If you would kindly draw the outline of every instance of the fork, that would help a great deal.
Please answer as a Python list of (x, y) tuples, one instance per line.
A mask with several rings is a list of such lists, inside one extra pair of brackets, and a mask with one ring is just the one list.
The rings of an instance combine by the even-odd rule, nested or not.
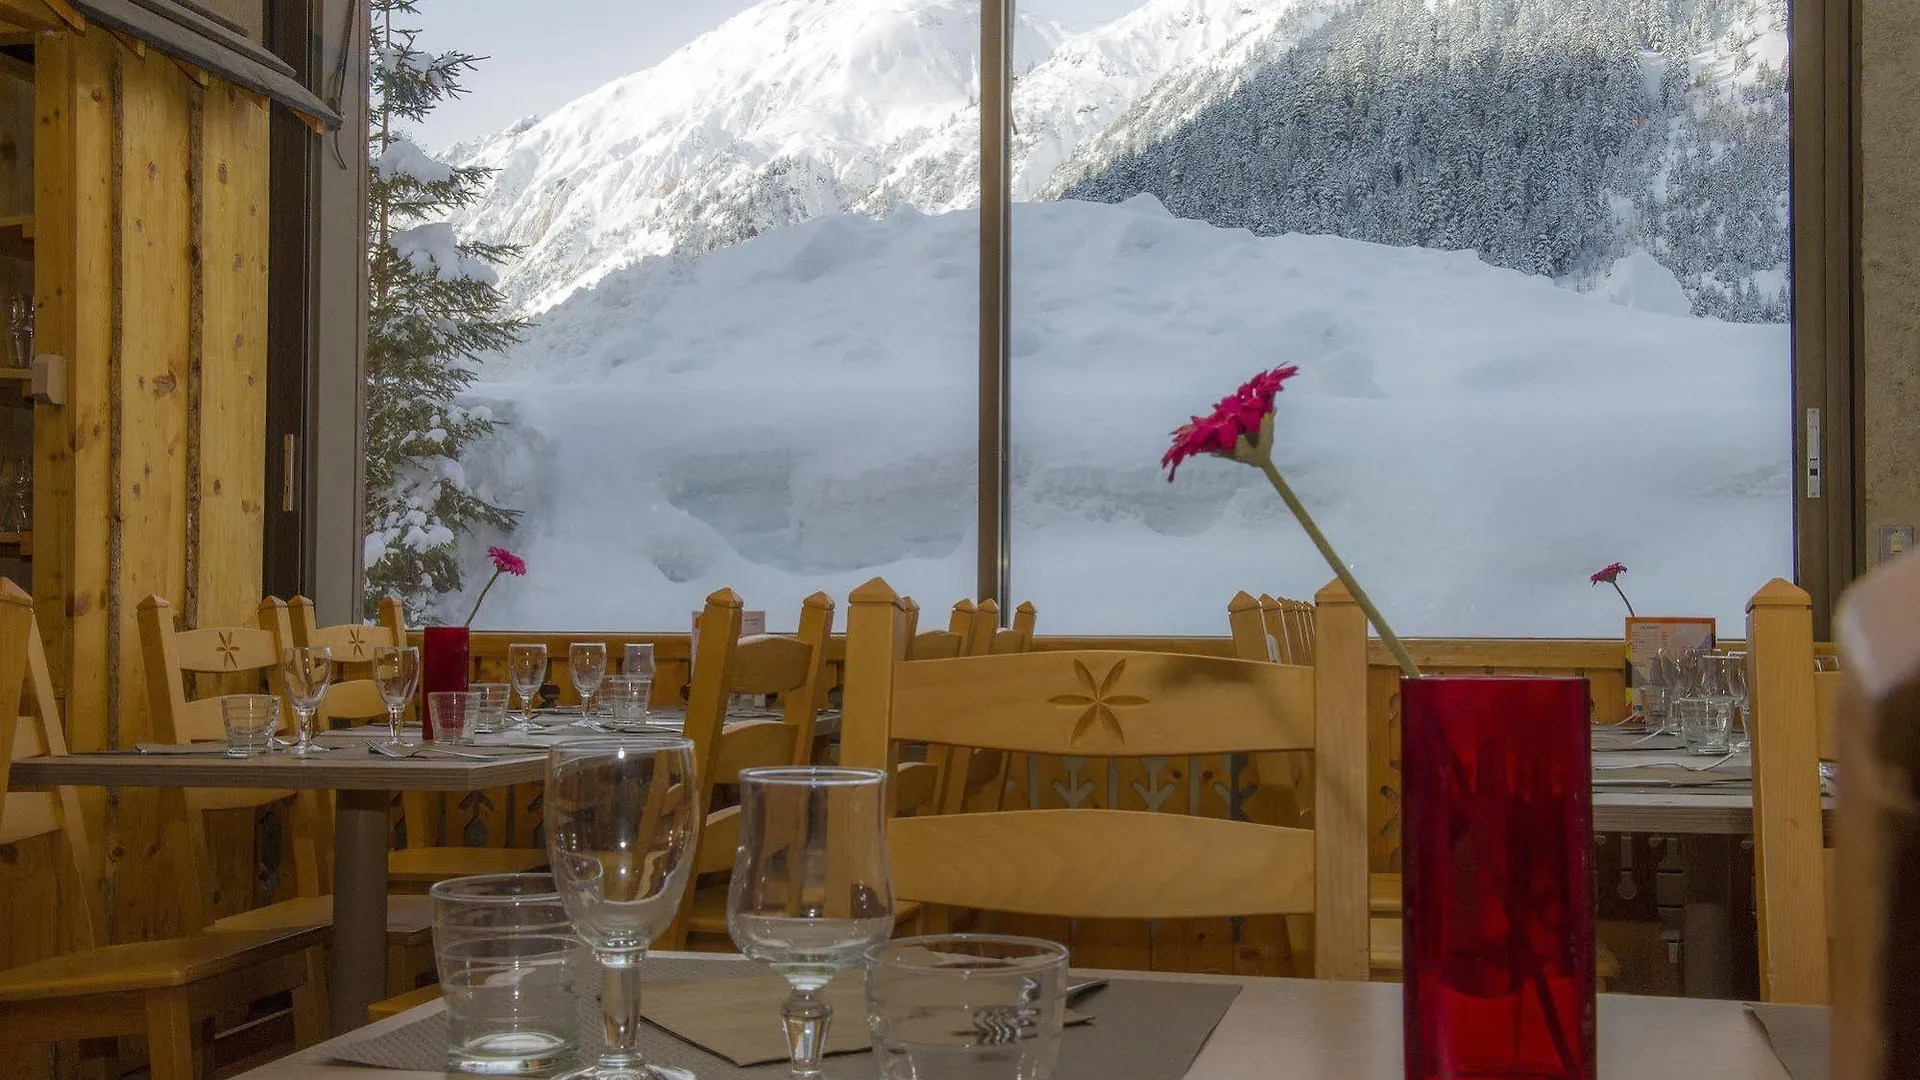
[(374, 752), (393, 759), (409, 759), (421, 754), (433, 753), (466, 760), (491, 761), (495, 758), (490, 755), (467, 753), (427, 746), (407, 747), (393, 747), (383, 743), (369, 743)]

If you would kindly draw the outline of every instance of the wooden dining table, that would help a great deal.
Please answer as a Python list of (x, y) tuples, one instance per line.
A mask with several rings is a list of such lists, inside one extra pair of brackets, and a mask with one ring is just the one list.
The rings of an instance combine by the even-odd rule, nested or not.
[(228, 758), (222, 753), (144, 753), (124, 751), (29, 758), (13, 762), (9, 781), (16, 787), (74, 786), (326, 790), (335, 791), (334, 937), (330, 981), (333, 1031), (347, 1031), (364, 1023), (367, 1007), (385, 996), (390, 802), (395, 791), (467, 792), (540, 781), (544, 777), (545, 752), (531, 749), (478, 761), (429, 752), (420, 757), (395, 759), (372, 752), (364, 738), (332, 739), (330, 752), (304, 757), (282, 753), (243, 759)]
[[(1594, 733), (1594, 832), (1676, 837), (1679, 841), (1685, 891), (1681, 931), (1682, 986), (1690, 997), (1727, 997), (1733, 993), (1735, 846), (1753, 836), (1753, 792), (1750, 755), (1745, 749), (1727, 756), (1693, 754), (1666, 741), (1651, 741), (1639, 733), (1597, 727)], [(1822, 800), (1826, 829), (1831, 833), (1836, 803), (1831, 793)]]
[[(1185, 1080), (1402, 1080), (1402, 988), (1397, 984), (1088, 970), (1075, 975), (1182, 982), (1236, 982), (1242, 990), (1185, 1073)], [(1616, 1080), (1791, 1080), (1763, 1029), (1740, 1002), (1602, 994), (1598, 997), (1597, 1075)], [(386, 1070), (330, 1061), (333, 1050), (346, 1040), (372, 1037), (415, 1022), (444, 1006), (437, 1000), (243, 1074), (244, 1080), (425, 1080), (443, 1073)], [(658, 954), (715, 959), (714, 954)]]

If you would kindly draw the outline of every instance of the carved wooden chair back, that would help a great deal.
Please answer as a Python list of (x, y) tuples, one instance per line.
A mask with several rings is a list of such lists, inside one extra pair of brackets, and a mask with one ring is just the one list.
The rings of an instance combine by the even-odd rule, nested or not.
[(1816, 670), (1810, 594), (1785, 580), (1775, 579), (1759, 590), (1748, 603), (1748, 723), (1752, 738), (1756, 905), (1760, 954), (1760, 991), (1766, 1001), (1827, 1005), (1829, 993), (1828, 859), (1823, 840), (1820, 762), (1833, 760), (1833, 715), (1840, 673)]
[[(29, 596), (10, 580), (0, 579), (0, 764), (37, 756), (66, 754), (67, 747), (44, 649)], [(66, 928), (73, 950), (91, 948), (106, 941), (97, 893), (97, 866), (76, 790), (70, 787), (35, 791), (8, 791), (7, 769), (0, 769), (0, 847), (55, 833), (55, 870), (63, 909), (73, 914)]]
[[(292, 638), (286, 603), (270, 596), (260, 602), (259, 626), (176, 628), (171, 607), (163, 597), (152, 596), (140, 602), (137, 614), (149, 701), (156, 734), (163, 742), (225, 741), (221, 698), (228, 693), (267, 693), (281, 699), (281, 731), (290, 730), (292, 712), (284, 697), (280, 655)], [(199, 884), (211, 874), (204, 816), (212, 811), (251, 808), (288, 800), (297, 896), (319, 896), (325, 889), (322, 853), (328, 846), (321, 793), (271, 789), (208, 788), (163, 790), (162, 804), (169, 814), (168, 829), (182, 863), (177, 874), (185, 925), (202, 927), (210, 922), (209, 899)], [(188, 699), (188, 679), (214, 692)]]
[[(897, 897), (926, 903), (1051, 917), (1142, 919), (1314, 914), (1317, 975), (1364, 980), (1368, 975), (1365, 678), (1349, 664), (1324, 669), (1178, 654), (1117, 651), (1030, 652), (905, 662), (904, 612), (886, 582), (876, 579), (853, 592), (849, 614), (848, 675), (842, 727), (843, 763), (891, 770), (898, 742), (969, 746), (1007, 752), (1111, 758), (1313, 751), (1318, 759), (1321, 802), (1316, 830), (1162, 813), (1101, 809), (993, 811), (895, 819), (890, 826), (890, 854)], [(1365, 621), (1349, 598), (1333, 612), (1347, 654), (1365, 655)]]
[(408, 644), (403, 608), (395, 597), (383, 597), (379, 604), (379, 621), (372, 625), (352, 623), (318, 627), (313, 601), (298, 596), (287, 603), (293, 645), (328, 648), (335, 661), (335, 680), (329, 687), (316, 716), (316, 730), (326, 730), (344, 723), (355, 726), (372, 721), (384, 722), (388, 712), (370, 675), (374, 649), (384, 646), (403, 646)]
[[(700, 618), (701, 628), (684, 732), (694, 742), (698, 773), (697, 805), (712, 807), (714, 788), (737, 784), (741, 770), (758, 766), (805, 764), (811, 762), (817, 685), (823, 676), (834, 611), (833, 600), (819, 591), (803, 600), (798, 634), (741, 636), (744, 603), (731, 589), (722, 589), (709, 596)], [(699, 875), (730, 869), (738, 842), (737, 806), (711, 811), (705, 824), (687, 891), (691, 898)], [(779, 695), (783, 718), (727, 723), (726, 712), (733, 694)], [(685, 943), (687, 903), (663, 948)]]

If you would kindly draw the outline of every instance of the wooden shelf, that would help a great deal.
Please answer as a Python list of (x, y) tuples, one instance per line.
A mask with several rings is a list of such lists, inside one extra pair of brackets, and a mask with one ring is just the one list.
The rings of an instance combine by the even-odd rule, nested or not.
[(33, 214), (0, 215), (0, 256), (27, 259), (33, 258), (33, 244), (35, 233), (35, 223)]
[(33, 536), (32, 532), (16, 533), (0, 533), (0, 557), (15, 555), (20, 558), (32, 558)]

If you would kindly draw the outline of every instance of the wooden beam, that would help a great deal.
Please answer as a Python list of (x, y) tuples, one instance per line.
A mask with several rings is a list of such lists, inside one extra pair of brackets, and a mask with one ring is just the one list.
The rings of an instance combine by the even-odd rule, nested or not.
[(205, 70), (177, 57), (169, 55), (169, 58), (196, 84), (203, 88), (208, 87), (210, 83), (210, 76)]
[(145, 42), (120, 31), (110, 29), (109, 33), (126, 48), (139, 58), (145, 59), (147, 55), (147, 46)]
[(30, 86), (34, 84), (36, 78), (33, 64), (7, 53), (0, 52), (0, 75), (26, 83)]
[(17, 27), (36, 31), (72, 29), (83, 33), (86, 27), (86, 20), (64, 0), (0, 0), (0, 20)]

